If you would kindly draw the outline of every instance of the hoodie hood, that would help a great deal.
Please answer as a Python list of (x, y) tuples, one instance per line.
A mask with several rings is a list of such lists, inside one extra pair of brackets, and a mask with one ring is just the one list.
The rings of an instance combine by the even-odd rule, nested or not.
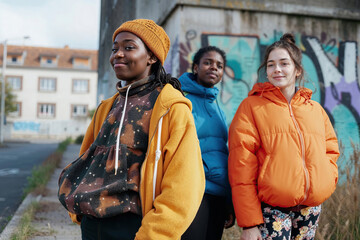
[(161, 102), (161, 106), (158, 107), (162, 109), (161, 110), (159, 109), (161, 113), (165, 112), (174, 104), (176, 104), (181, 103), (187, 105), (189, 108), (191, 112), (192, 108), (192, 105), (190, 101), (191, 100), (189, 100), (183, 96), (181, 92), (173, 87), (172, 85), (168, 84), (166, 84), (163, 89), (160, 93), (158, 97), (159, 101)]
[(184, 73), (179, 79), (180, 83), (181, 82), (183, 92), (192, 93), (190, 94), (196, 95), (209, 99), (213, 102), (215, 100), (219, 92), (218, 88), (215, 87), (211, 88), (207, 88), (197, 83), (196, 80), (195, 75), (192, 73)]
[[(266, 83), (256, 83), (248, 94), (248, 96), (257, 96), (264, 97), (276, 103), (281, 103), (285, 102), (287, 104), (286, 98), (285, 98), (280, 89), (280, 88), (275, 86), (269, 82), (264, 82)], [(291, 103), (309, 103), (311, 99), (312, 93), (310, 89), (302, 87), (303, 88), (297, 88), (297, 90), (295, 94), (291, 100)]]

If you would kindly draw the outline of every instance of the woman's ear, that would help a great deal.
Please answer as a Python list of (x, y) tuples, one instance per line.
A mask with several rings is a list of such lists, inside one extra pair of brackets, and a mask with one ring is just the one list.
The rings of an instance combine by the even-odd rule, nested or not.
[(295, 75), (297, 79), (302, 73), (302, 70), (301, 69), (297, 69), (296, 71), (296, 75)]
[(157, 62), (158, 60), (156, 56), (151, 52), (150, 51), (150, 56), (148, 60), (148, 66), (153, 64)]
[(196, 75), (198, 71), (198, 66), (199, 65), (195, 64), (193, 70), (193, 74), (195, 74)]

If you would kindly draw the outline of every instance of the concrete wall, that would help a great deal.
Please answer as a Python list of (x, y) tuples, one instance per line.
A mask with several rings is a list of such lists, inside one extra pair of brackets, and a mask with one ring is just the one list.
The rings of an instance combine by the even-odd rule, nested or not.
[[(262, 59), (265, 48), (280, 37), (284, 32), (291, 32), (295, 34), (297, 42), (303, 53), (303, 63), (309, 82), (305, 85), (314, 91), (313, 99), (321, 103), (332, 120), (338, 136), (343, 146), (344, 155), (348, 157), (352, 151), (351, 142), (360, 145), (360, 95), (359, 64), (358, 57), (360, 37), (360, 22), (356, 21), (296, 16), (285, 14), (264, 13), (200, 8), (196, 7), (185, 6), (176, 10), (172, 15), (176, 16), (181, 15), (181, 29), (177, 36), (172, 35), (173, 43), (171, 52), (179, 52), (179, 60), (170, 55), (165, 64), (167, 71), (174, 73), (174, 68), (179, 70), (178, 76), (186, 71), (190, 71), (193, 55), (198, 48), (207, 45), (214, 45), (223, 49), (227, 54), (228, 63), (224, 80), (219, 86), (220, 92), (219, 101), (226, 114), (229, 124), (237, 108), (257, 80), (257, 69)], [(172, 64), (170, 69), (167, 64), (177, 62), (181, 65), (177, 68)]]
[(99, 49), (98, 64), (99, 62), (98, 71), (98, 101), (107, 98), (115, 93), (115, 85), (117, 81), (116, 77), (109, 62), (109, 58), (111, 54), (112, 44), (112, 36), (114, 31), (124, 22), (135, 18), (136, 0), (101, 0), (101, 15), (100, 28)]
[(184, 5), (226, 9), (237, 10), (245, 10), (259, 12), (282, 13), (299, 15), (304, 16), (311, 16), (350, 19), (359, 20), (360, 2), (356, 0), (304, 0), (300, 1), (296, 0), (181, 0), (177, 1), (179, 5)]
[[(314, 90), (313, 99), (321, 103), (328, 113), (333, 123), (343, 147), (344, 156), (348, 157), (352, 151), (351, 142), (360, 145), (360, 90), (359, 69), (360, 15), (360, 2), (353, 0), (349, 1), (337, 0), (324, 1), (320, 0), (306, 1), (285, 0), (281, 1), (267, 1), (263, 0), (251, 1), (189, 0), (176, 1), (155, 0), (151, 1), (136, 1), (136, 11), (132, 18), (150, 18), (162, 25), (170, 36), (171, 42), (171, 48), (164, 65), (165, 69), (177, 77), (186, 71), (190, 70), (193, 54), (201, 47), (207, 45), (215, 45), (223, 49), (227, 54), (228, 63), (224, 80), (219, 86), (220, 92), (219, 101), (230, 123), (237, 108), (257, 80), (257, 69), (262, 59), (265, 48), (278, 39), (284, 32), (291, 32), (295, 34), (297, 42), (303, 53), (303, 62), (309, 81), (305, 86)], [(103, 17), (110, 23), (111, 18)], [(114, 89), (114, 83), (110, 83)], [(103, 47), (112, 48), (105, 45)], [(168, 6), (164, 7), (167, 2)]]
[(356, 0), (304, 0), (300, 1), (296, 0), (151, 0), (145, 1), (139, 0), (135, 0), (136, 4), (136, 11), (134, 17), (141, 18), (149, 18), (161, 24), (163, 24), (170, 16), (172, 11), (178, 6), (191, 6), (207, 8), (250, 11), (287, 14), (305, 16), (327, 17), (331, 18), (355, 20), (359, 20), (360, 1)]

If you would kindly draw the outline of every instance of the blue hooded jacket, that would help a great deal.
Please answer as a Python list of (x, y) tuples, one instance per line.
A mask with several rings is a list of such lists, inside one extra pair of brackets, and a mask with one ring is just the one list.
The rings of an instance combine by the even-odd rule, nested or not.
[(220, 108), (216, 100), (219, 90), (215, 87), (211, 88), (207, 88), (201, 85), (196, 82), (194, 74), (190, 73), (184, 73), (179, 79), (182, 85), (182, 90), (184, 91), (185, 95), (192, 103), (193, 108), (192, 111), (199, 140), (206, 179), (205, 193), (220, 196), (230, 197), (230, 187), (228, 179), (228, 149), (227, 145), (228, 135), (228, 131), (224, 113)]

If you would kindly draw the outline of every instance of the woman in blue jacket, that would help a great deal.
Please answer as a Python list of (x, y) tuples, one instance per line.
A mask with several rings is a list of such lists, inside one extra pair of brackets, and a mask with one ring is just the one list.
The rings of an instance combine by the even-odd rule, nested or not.
[(216, 98), (219, 91), (214, 85), (220, 82), (223, 76), (226, 63), (226, 54), (220, 49), (213, 46), (208, 46), (198, 50), (194, 57), (192, 67), (192, 73), (184, 73), (179, 79), (186, 97), (191, 101), (193, 107), (192, 111), (199, 140), (206, 179), (205, 193), (200, 207), (194, 220), (182, 237), (183, 240), (220, 240), (224, 229), (230, 227), (234, 224), (234, 216), (232, 210), (230, 186), (228, 180), (228, 172), (227, 168), (228, 150), (227, 143), (228, 137), (227, 133), (228, 131), (225, 119), (225, 115), (218, 105)]

